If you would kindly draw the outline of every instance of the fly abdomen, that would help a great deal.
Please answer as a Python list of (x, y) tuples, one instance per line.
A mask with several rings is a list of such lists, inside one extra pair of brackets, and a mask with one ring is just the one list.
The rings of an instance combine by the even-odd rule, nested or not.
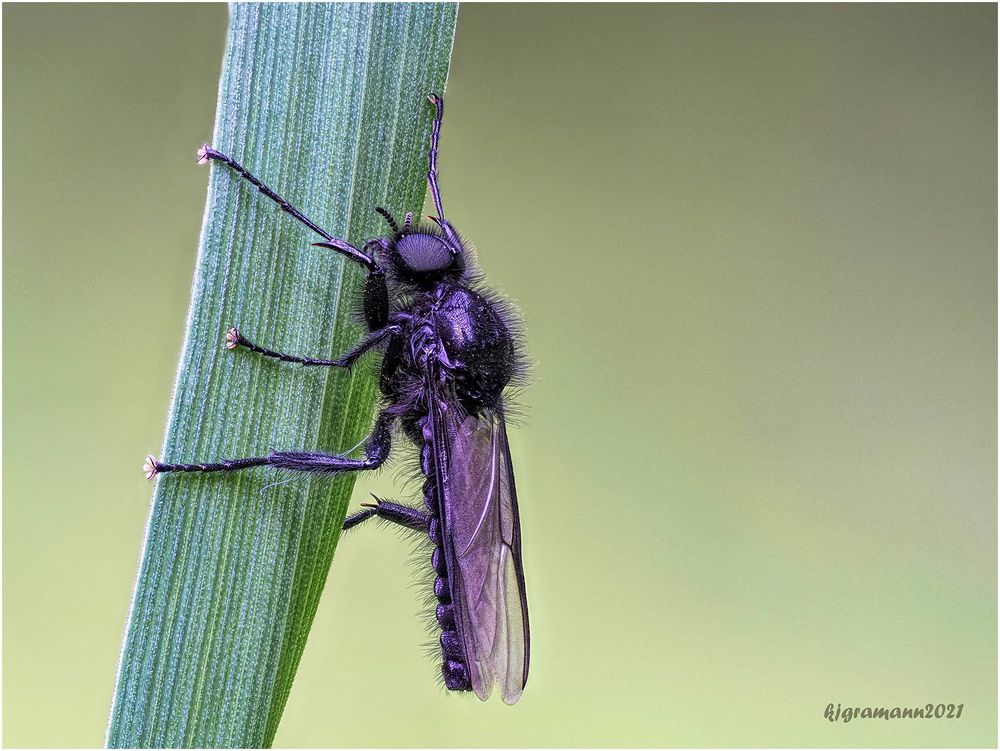
[(440, 639), (442, 651), (446, 659), (461, 659), (464, 654), (462, 645), (457, 633), (455, 630), (443, 630)]
[(435, 579), (434, 592), (437, 599), (442, 603), (449, 603), (451, 602), (449, 585), (445, 578), (439, 576)]
[(419, 421), (423, 440), (420, 447), (421, 469), (426, 478), (423, 486), (424, 500), (430, 516), (428, 535), (434, 547), (430, 562), (435, 572), (434, 593), (438, 603), (435, 613), (438, 624), (441, 628), (440, 641), (443, 659), (442, 674), (446, 688), (456, 691), (467, 691), (473, 689), (461, 639), (458, 633), (451, 593), (451, 585), (441, 533), (440, 507), (437, 489), (433, 445), (433, 434), (429, 418), (425, 417)]
[(436, 617), (439, 624), (444, 630), (453, 630), (455, 627), (454, 606), (450, 604), (440, 603), (436, 609)]
[(432, 566), (435, 572), (446, 579), (448, 574), (444, 559), (443, 550), (440, 546), (434, 549), (432, 556)]
[(459, 691), (469, 691), (472, 687), (468, 672), (464, 662), (446, 658), (442, 669), (442, 673), (446, 687), (450, 690)]

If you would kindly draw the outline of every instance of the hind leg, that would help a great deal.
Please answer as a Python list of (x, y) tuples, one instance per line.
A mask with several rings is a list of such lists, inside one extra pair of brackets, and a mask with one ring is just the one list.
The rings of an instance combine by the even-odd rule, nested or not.
[(270, 466), (286, 470), (329, 474), (350, 471), (358, 471), (376, 469), (387, 459), (391, 445), (391, 430), (393, 417), (384, 411), (378, 417), (373, 431), (365, 442), (365, 459), (356, 459), (339, 455), (332, 455), (319, 452), (297, 451), (285, 451), (273, 452), (266, 456), (222, 460), (211, 463), (194, 463), (186, 464), (161, 462), (150, 456), (144, 466), (147, 478), (151, 479), (160, 473), (175, 472), (226, 472), (261, 466)]
[(411, 530), (427, 533), (429, 528), (431, 517), (426, 513), (414, 508), (382, 499), (374, 496), (376, 504), (364, 504), (364, 509), (347, 517), (342, 528), (348, 530), (371, 518), (380, 518), (394, 523)]

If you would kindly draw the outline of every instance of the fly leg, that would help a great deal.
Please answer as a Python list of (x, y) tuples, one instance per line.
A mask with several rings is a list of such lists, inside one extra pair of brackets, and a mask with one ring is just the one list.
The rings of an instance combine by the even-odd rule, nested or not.
[(373, 495), (376, 504), (363, 504), (364, 509), (346, 518), (343, 525), (343, 530), (348, 530), (371, 518), (380, 518), (411, 530), (427, 533), (431, 519), (429, 515), (419, 510), (379, 498)]
[(226, 335), (226, 348), (232, 350), (242, 347), (258, 354), (285, 362), (297, 363), (306, 366), (326, 366), (344, 368), (349, 368), (366, 352), (379, 344), (387, 338), (393, 336), (398, 336), (401, 332), (401, 328), (397, 325), (390, 325), (372, 332), (367, 335), (351, 350), (340, 357), (333, 360), (312, 358), (286, 354), (265, 348), (254, 343), (242, 335), (240, 331), (234, 327), (229, 329)]
[(439, 95), (432, 93), (428, 95), (428, 99), (435, 107), (435, 117), (433, 122), (428, 159), (428, 168), (427, 179), (437, 214), (437, 217), (428, 217), (440, 226), (451, 247), (461, 247), (461, 242), (451, 223), (445, 220), (438, 177), (437, 165), (440, 134), (444, 110), (443, 100)]
[(364, 443), (365, 459), (308, 451), (277, 451), (265, 456), (223, 460), (212, 463), (192, 463), (188, 464), (160, 462), (151, 456), (147, 457), (144, 468), (148, 480), (163, 472), (225, 472), (260, 466), (267, 466), (294, 471), (331, 474), (349, 471), (373, 470), (381, 466), (389, 455), (391, 444), (391, 429), (394, 418), (384, 410), (378, 416), (374, 429)]
[(197, 152), (198, 164), (205, 164), (212, 160), (222, 162), (244, 179), (256, 187), (258, 191), (279, 205), (281, 209), (322, 237), (327, 240), (334, 240), (333, 236), (326, 232), (299, 210), (293, 206), (285, 199), (274, 191), (233, 158), (204, 144)]
[(315, 246), (331, 249), (364, 266), (368, 272), (364, 295), (364, 313), (370, 332), (385, 327), (388, 314), (388, 296), (384, 271), (375, 259), (373, 253), (367, 251), (380, 243), (376, 240), (366, 246), (365, 251), (360, 250), (344, 240), (336, 238), (327, 232), (269, 187), (233, 158), (204, 144), (198, 151), (198, 164), (213, 160), (221, 162), (256, 187), (258, 191), (276, 203), (285, 212), (323, 238), (324, 242), (314, 243)]
[(428, 94), (428, 99), (436, 108), (432, 129), (430, 148), (428, 155), (428, 170), (427, 177), (438, 218), (444, 220), (444, 215), (438, 179), (437, 166), (437, 160), (441, 126), (443, 118), (443, 100), (436, 93)]

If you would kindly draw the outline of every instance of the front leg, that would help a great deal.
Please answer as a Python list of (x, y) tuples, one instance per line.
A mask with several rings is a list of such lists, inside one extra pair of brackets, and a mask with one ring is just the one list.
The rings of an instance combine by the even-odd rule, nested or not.
[[(362, 256), (371, 260), (365, 284), (363, 296), (363, 311), (366, 323), (371, 332), (385, 326), (388, 320), (389, 306), (388, 290), (384, 271), (375, 260), (375, 251), (380, 248), (383, 253), (387, 251), (390, 246), (385, 238), (377, 238), (366, 243)], [(327, 242), (313, 243), (317, 247), (323, 247), (346, 253), (348, 249), (357, 250), (343, 241), (331, 239)]]
[(365, 267), (368, 273), (364, 298), (364, 311), (369, 330), (377, 330), (385, 325), (388, 312), (388, 298), (384, 271), (375, 258), (372, 251), (379, 243), (375, 241), (367, 245), (364, 250), (360, 250), (344, 240), (334, 237), (323, 229), (233, 158), (205, 144), (198, 152), (198, 164), (206, 163), (214, 160), (226, 165), (242, 178), (256, 187), (259, 192), (274, 202), (285, 212), (323, 238), (324, 242), (314, 243), (314, 245), (332, 250)]
[(389, 454), (391, 446), (391, 431), (394, 418), (386, 410), (378, 415), (374, 429), (365, 442), (365, 459), (360, 459), (309, 451), (273, 451), (267, 456), (223, 460), (211, 463), (172, 463), (160, 462), (151, 456), (147, 457), (144, 469), (148, 480), (164, 472), (230, 472), (258, 466), (268, 466), (295, 471), (331, 474), (350, 471), (374, 470), (383, 464)]
[(238, 329), (233, 327), (228, 330), (226, 336), (226, 348), (233, 351), (240, 346), (258, 354), (285, 362), (292, 362), (307, 366), (324, 366), (346, 368), (350, 368), (363, 354), (377, 345), (387, 338), (401, 334), (401, 328), (397, 325), (391, 325), (369, 333), (353, 349), (336, 359), (332, 360), (304, 357), (287, 354), (268, 349), (254, 343), (242, 335)]

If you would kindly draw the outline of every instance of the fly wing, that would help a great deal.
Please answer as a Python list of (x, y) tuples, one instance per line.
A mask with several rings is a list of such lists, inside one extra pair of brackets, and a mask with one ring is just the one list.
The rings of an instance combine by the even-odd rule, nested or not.
[(436, 413), (435, 439), (440, 439), (438, 452), (443, 535), (458, 631), (464, 646), (473, 689), (482, 701), (489, 697), (495, 680), (507, 705), (518, 701), (528, 676), (530, 645), (527, 607), (521, 553), (519, 520), (515, 486), (504, 420), (500, 413), (488, 410), (477, 416), (469, 416), (447, 402), (441, 402)]

